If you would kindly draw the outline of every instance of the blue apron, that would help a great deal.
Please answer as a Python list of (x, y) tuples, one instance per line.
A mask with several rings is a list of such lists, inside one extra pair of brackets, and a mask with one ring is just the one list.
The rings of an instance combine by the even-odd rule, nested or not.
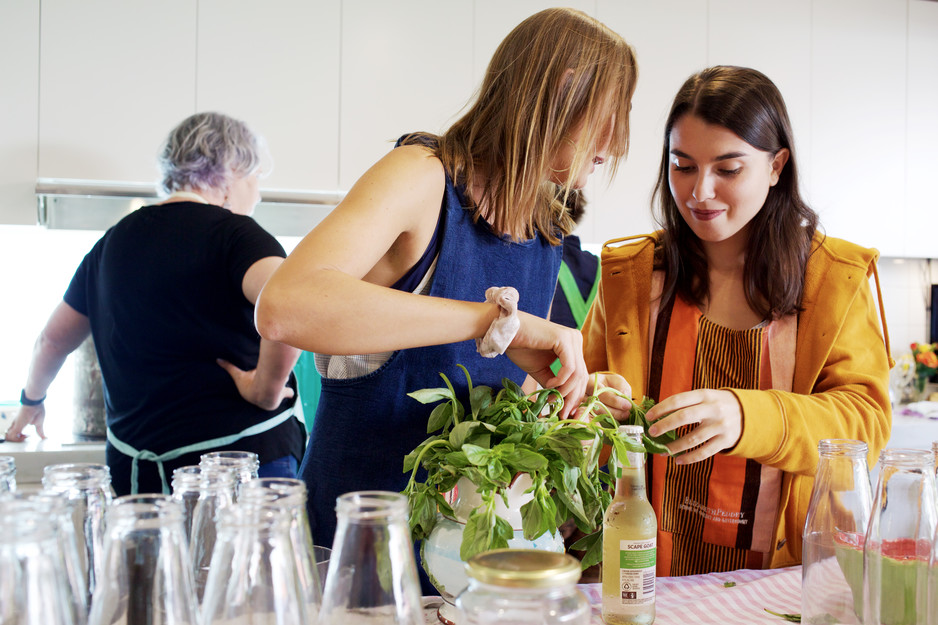
[[(349, 379), (322, 379), (321, 394), (307, 450), (299, 471), (308, 488), (308, 512), (315, 545), (332, 546), (336, 525), (335, 503), (338, 496), (350, 491), (373, 490), (402, 491), (409, 476), (403, 473), (403, 457), (427, 438), (426, 423), (433, 406), (424, 406), (406, 394), (424, 388), (445, 387), (440, 371), (448, 377), (465, 406), (469, 406), (466, 377), (456, 364), (463, 364), (472, 375), (473, 385), (488, 385), (498, 389), (506, 376), (521, 385), (526, 374), (505, 356), (488, 359), (477, 354), (474, 340), (457, 343), (396, 351), (380, 369), (361, 377)], [(462, 207), (462, 196), (447, 175), (442, 207), (444, 223), (442, 245), (429, 296), (468, 301), (484, 301), (486, 288), (493, 286), (514, 286), (520, 293), (519, 309), (546, 319), (555, 287), (563, 247), (550, 245), (540, 236), (518, 244), (492, 233), (486, 222), (473, 223), (470, 212)]]

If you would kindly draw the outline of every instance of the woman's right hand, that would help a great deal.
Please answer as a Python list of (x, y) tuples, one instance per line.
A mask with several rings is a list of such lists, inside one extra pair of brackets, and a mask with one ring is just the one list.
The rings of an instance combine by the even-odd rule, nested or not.
[[(562, 419), (571, 417), (585, 395), (588, 375), (583, 355), (582, 336), (579, 331), (546, 320), (530, 314), (519, 311), (520, 328), (504, 354), (545, 388), (556, 388), (564, 398), (564, 405), (561, 414)], [(549, 367), (556, 359), (560, 359), (561, 367), (556, 377)]]
[(39, 404), (35, 406), (21, 406), (15, 418), (6, 432), (5, 439), (12, 442), (23, 442), (28, 436), (22, 432), (26, 426), (32, 424), (35, 428), (37, 433), (41, 439), (46, 439), (43, 426), (45, 414), (44, 404)]

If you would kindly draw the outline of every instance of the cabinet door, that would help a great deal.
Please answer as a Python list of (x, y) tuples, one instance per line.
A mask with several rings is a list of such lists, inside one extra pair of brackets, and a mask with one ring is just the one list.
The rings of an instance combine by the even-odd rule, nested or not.
[(335, 190), (338, 184), (339, 90), (339, 50), (341, 5), (339, 0), (273, 0), (257, 3), (238, 2), (233, 8), (231, 0), (200, 0), (198, 23), (198, 77), (196, 102), (198, 110), (216, 110), (243, 120), (266, 139), (273, 162), (272, 172), (260, 183), (263, 188)]
[(906, 246), (906, 254), (913, 257), (938, 258), (938, 204), (935, 191), (935, 180), (938, 169), (938, 115), (935, 110), (938, 99), (938, 4), (913, 0), (909, 6), (909, 40), (907, 148)]
[(578, 232), (585, 243), (602, 243), (613, 238), (651, 232), (654, 228), (651, 211), (651, 197), (661, 157), (664, 123), (674, 94), (691, 73), (704, 66), (707, 48), (707, 5), (696, 0), (663, 0), (655, 2), (645, 2), (638, 0), (598, 0), (596, 17), (623, 36), (636, 51), (639, 75), (630, 117), (630, 149), (627, 160), (622, 162), (613, 181), (609, 183), (603, 167), (596, 169), (585, 192), (588, 203), (584, 220)]
[(885, 256), (904, 255), (904, 230), (913, 226), (907, 222), (905, 210), (906, 99), (908, 4), (905, 0), (819, 0), (814, 2), (811, 44), (813, 59), (811, 87), (812, 109), (812, 186), (809, 195), (828, 234), (880, 250)]
[(386, 154), (400, 135), (413, 131), (439, 132), (448, 126), (472, 95), (472, 17), (472, 3), (402, 0), (395, 2), (379, 2), (372, 0), (344, 0), (342, 7), (341, 98), (339, 172), (340, 188), (347, 189), (376, 161)]
[(811, 50), (810, 45), (812, 0), (789, 0), (782, 11), (774, 0), (709, 0), (708, 45), (707, 65), (732, 65), (750, 67), (763, 73), (775, 83), (784, 98), (792, 125), (801, 191), (810, 206), (811, 136)]
[(36, 224), (36, 207), (35, 184), (37, 164), (38, 99), (39, 64), (38, 59), (39, 35), (39, 2), (35, 0), (4, 0), (0, 5), (0, 74), (0, 112), (0, 137), (4, 137), (0, 145), (0, 223), (25, 224)]
[(195, 110), (196, 5), (188, 0), (162, 0), (158, 2), (128, 2), (124, 0), (43, 0), (41, 4), (39, 171), (41, 177), (145, 182), (157, 180), (156, 155), (169, 130)]

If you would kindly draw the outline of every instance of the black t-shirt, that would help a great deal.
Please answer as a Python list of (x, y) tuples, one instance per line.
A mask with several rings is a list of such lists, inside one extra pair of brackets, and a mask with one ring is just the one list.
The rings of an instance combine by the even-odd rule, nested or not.
[[(159, 454), (186, 445), (237, 433), (292, 406), (293, 398), (274, 411), (265, 411), (243, 400), (229, 374), (215, 362), (221, 357), (246, 370), (256, 368), (260, 339), (253, 322), (254, 306), (243, 296), (242, 281), (248, 268), (263, 257), (285, 257), (283, 247), (250, 217), (234, 214), (220, 207), (186, 202), (140, 208), (107, 231), (80, 264), (63, 299), (89, 319), (104, 382), (108, 426), (117, 438), (139, 450), (146, 449)], [(304, 439), (303, 427), (293, 418), (274, 429), (222, 448), (257, 452), (262, 463), (287, 455), (302, 456)], [(129, 478), (130, 459), (108, 446), (108, 460), (115, 486)], [(140, 466), (140, 492), (152, 492), (155, 464), (141, 461)], [(197, 463), (200, 452), (165, 465), (167, 480), (175, 466)]]

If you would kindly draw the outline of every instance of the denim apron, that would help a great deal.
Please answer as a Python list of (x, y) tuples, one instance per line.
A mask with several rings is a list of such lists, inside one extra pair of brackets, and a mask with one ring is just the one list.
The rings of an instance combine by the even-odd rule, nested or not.
[[(444, 372), (464, 404), (468, 406), (468, 387), (464, 374), (456, 365), (463, 364), (471, 374), (473, 385), (501, 386), (504, 377), (521, 384), (526, 374), (506, 357), (484, 358), (478, 354), (473, 340), (458, 343), (399, 350), (375, 372), (353, 379), (322, 379), (321, 394), (306, 453), (298, 473), (308, 486), (308, 512), (315, 545), (331, 546), (336, 527), (335, 498), (350, 491), (369, 490), (402, 491), (409, 476), (403, 473), (403, 458), (427, 438), (427, 420), (434, 405), (424, 405), (407, 396), (410, 391), (446, 386), (439, 374)], [(429, 296), (468, 301), (484, 301), (488, 286), (514, 286), (520, 293), (519, 309), (546, 319), (561, 262), (562, 246), (552, 246), (539, 236), (518, 244), (492, 233), (485, 222), (473, 223), (470, 212), (463, 208), (462, 195), (447, 175), (442, 207), (444, 224), (442, 244)]]

